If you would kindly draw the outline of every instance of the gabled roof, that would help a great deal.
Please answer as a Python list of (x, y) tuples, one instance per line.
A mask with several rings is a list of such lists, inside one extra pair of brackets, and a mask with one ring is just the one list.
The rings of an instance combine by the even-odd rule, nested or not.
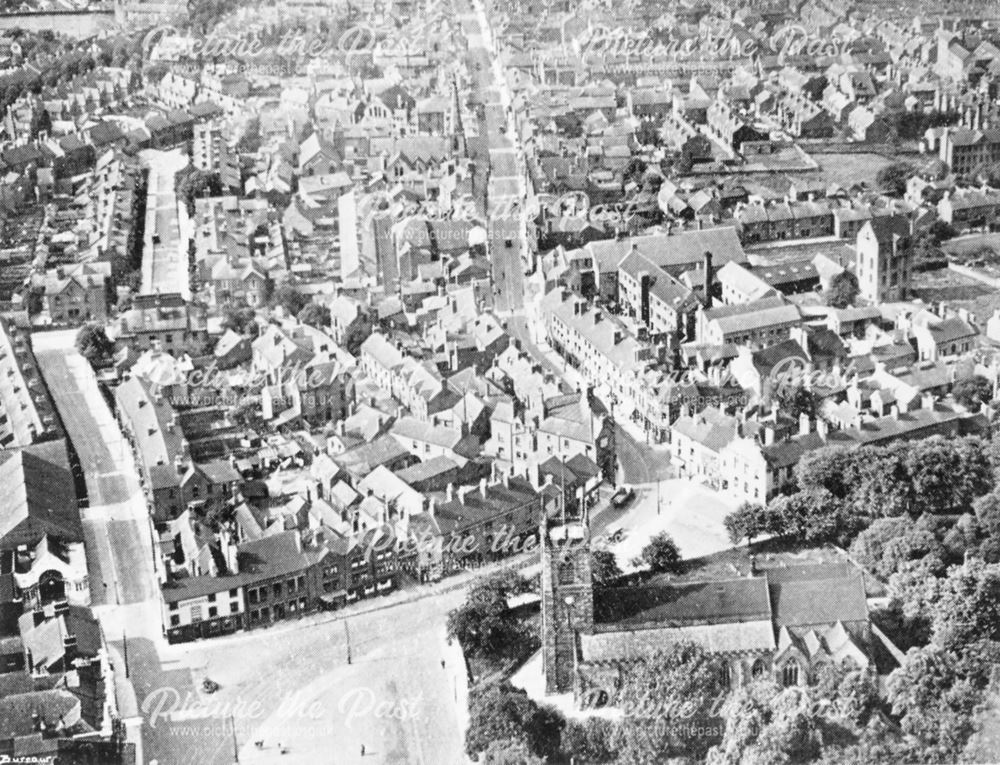
[(25, 544), (36, 544), (44, 534), (66, 541), (82, 541), (83, 535), (73, 478), (65, 461), (58, 460), (52, 445), (39, 444), (19, 449), (0, 450), (0, 486), (4, 487), (4, 499), (0, 506), (0, 546), (10, 548)]

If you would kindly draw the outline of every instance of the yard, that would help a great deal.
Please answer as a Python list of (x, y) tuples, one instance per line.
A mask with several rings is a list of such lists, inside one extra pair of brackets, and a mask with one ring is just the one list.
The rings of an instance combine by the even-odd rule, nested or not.
[(812, 180), (819, 178), (827, 185), (836, 184), (844, 188), (863, 181), (874, 188), (877, 173), (884, 167), (892, 164), (894, 160), (877, 153), (848, 153), (826, 154), (818, 153), (810, 146), (810, 154), (819, 165), (819, 173), (812, 173), (807, 177)]

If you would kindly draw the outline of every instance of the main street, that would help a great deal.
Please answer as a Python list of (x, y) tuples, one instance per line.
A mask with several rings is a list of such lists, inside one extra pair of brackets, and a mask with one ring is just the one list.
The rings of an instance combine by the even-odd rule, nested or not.
[(514, 312), (523, 308), (523, 275), (526, 261), (531, 256), (526, 234), (525, 207), (527, 195), (523, 170), (523, 158), (517, 141), (517, 129), (511, 105), (511, 99), (493, 44), (483, 8), (467, 0), (456, 0), (456, 8), (469, 44), (466, 58), (473, 81), (473, 100), (482, 105), (479, 133), (485, 142), (488, 155), (488, 179), (485, 189), (485, 205), (494, 291), (494, 307), (500, 312)]
[(127, 721), (129, 739), (138, 743), (140, 760), (148, 752), (138, 713), (136, 690), (143, 674), (128, 662), (162, 641), (159, 585), (153, 558), (152, 529), (132, 453), (100, 390), (92, 368), (74, 346), (76, 331), (38, 332), (31, 337), (38, 364), (84, 474), (87, 492), (87, 505), (81, 511), (93, 609), (100, 622), (111, 651), (115, 675), (114, 695), (120, 716)]

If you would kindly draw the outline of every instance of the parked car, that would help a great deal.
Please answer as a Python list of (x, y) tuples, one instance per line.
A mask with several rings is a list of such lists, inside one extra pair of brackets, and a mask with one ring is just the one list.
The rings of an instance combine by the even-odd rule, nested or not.
[(616, 544), (624, 539), (625, 535), (624, 529), (619, 525), (608, 530), (608, 541), (613, 544)]
[(619, 508), (623, 507), (630, 503), (635, 498), (635, 493), (633, 489), (628, 487), (621, 487), (612, 497), (611, 502), (614, 507)]

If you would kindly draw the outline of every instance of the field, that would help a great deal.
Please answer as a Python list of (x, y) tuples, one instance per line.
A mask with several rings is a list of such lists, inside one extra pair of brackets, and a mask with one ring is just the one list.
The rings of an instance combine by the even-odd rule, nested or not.
[(857, 182), (864, 182), (871, 186), (875, 186), (875, 178), (879, 170), (893, 162), (893, 160), (879, 154), (871, 153), (853, 153), (821, 154), (811, 150), (811, 156), (820, 166), (819, 172), (810, 174), (809, 179), (822, 178), (826, 184), (836, 184), (846, 189)]

